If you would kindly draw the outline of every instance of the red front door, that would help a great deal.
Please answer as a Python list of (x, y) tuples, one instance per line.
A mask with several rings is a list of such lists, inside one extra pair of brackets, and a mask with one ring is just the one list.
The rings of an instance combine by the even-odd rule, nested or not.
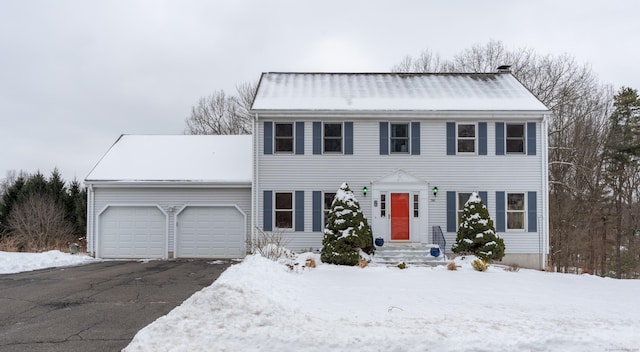
[(409, 240), (409, 193), (391, 193), (391, 240)]

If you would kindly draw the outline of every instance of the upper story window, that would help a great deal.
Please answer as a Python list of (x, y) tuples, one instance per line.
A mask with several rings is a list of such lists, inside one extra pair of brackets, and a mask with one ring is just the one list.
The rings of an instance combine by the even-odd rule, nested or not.
[(342, 123), (324, 123), (324, 131), (323, 135), (324, 143), (324, 152), (334, 152), (341, 153), (342, 151), (343, 131), (343, 127)]
[(391, 131), (390, 136), (390, 141), (391, 153), (410, 153), (409, 144), (410, 137), (409, 132), (409, 124), (405, 123), (399, 124), (391, 123), (390, 126)]
[(525, 197), (524, 193), (507, 193), (507, 230), (525, 230)]
[(509, 154), (521, 154), (525, 153), (525, 123), (506, 123), (506, 152)]
[(275, 152), (294, 152), (294, 142), (293, 123), (275, 123)]
[(475, 153), (476, 137), (476, 124), (463, 124), (461, 123), (457, 125), (457, 153)]
[(333, 193), (325, 192), (323, 201), (324, 205), (324, 224), (325, 228), (328, 222), (329, 214), (333, 200), (336, 194), (337, 193)]
[(275, 193), (275, 226), (278, 228), (293, 228), (293, 198), (292, 193)]

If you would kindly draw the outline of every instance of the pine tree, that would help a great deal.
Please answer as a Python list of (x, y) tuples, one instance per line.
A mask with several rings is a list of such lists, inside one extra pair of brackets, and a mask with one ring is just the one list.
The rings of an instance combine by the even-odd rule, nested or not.
[(486, 207), (476, 192), (473, 192), (471, 196), (464, 206), (460, 224), (457, 234), (456, 242), (452, 247), (453, 253), (463, 253), (472, 254), (484, 260), (501, 260), (504, 256), (505, 247), (504, 242), (496, 233), (493, 221), (490, 217)]
[(623, 86), (614, 98), (614, 110), (609, 119), (609, 134), (605, 144), (603, 153), (604, 169), (604, 178), (605, 184), (609, 191), (608, 197), (613, 206), (613, 212), (615, 236), (615, 268), (617, 278), (622, 278), (623, 260), (621, 250), (625, 233), (635, 233), (634, 229), (626, 226), (624, 221), (626, 209), (630, 207), (637, 193), (636, 186), (631, 182), (638, 173), (640, 166), (640, 99), (637, 90)]
[(362, 211), (358, 202), (353, 193), (349, 188), (347, 184), (343, 183), (337, 192), (330, 209), (328, 222), (324, 231), (323, 246), (321, 252), (321, 259), (324, 263), (328, 263), (342, 265), (357, 265), (360, 258), (359, 249), (371, 255), (374, 251), (372, 232), (368, 222)]
[(0, 203), (0, 235), (8, 231), (7, 225), (7, 221), (10, 213), (16, 203), (18, 202), (26, 181), (23, 176), (20, 176), (7, 188), (2, 196), (2, 200)]

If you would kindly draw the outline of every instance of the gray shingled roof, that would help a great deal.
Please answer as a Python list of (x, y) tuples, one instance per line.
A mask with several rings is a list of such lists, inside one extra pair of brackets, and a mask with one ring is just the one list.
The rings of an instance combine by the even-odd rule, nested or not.
[(271, 110), (280, 111), (316, 110), (325, 111), (480, 111), (547, 111), (549, 110), (510, 73), (454, 73), (432, 74), (372, 73), (263, 73), (252, 108), (256, 112)]

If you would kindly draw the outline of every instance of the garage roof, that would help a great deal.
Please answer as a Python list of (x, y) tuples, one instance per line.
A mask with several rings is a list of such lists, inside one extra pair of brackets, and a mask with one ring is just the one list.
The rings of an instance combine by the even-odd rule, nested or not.
[(278, 111), (305, 111), (309, 110), (328, 111), (515, 111), (549, 111), (540, 101), (510, 73), (311, 73), (269, 72), (262, 75), (252, 109), (257, 112), (273, 110)]
[(122, 135), (112, 146), (88, 175), (85, 182), (90, 183), (103, 181), (126, 182), (137, 182), (162, 181), (185, 182), (218, 183), (226, 184), (233, 183), (245, 183), (250, 184), (252, 179), (252, 136), (248, 135)]

